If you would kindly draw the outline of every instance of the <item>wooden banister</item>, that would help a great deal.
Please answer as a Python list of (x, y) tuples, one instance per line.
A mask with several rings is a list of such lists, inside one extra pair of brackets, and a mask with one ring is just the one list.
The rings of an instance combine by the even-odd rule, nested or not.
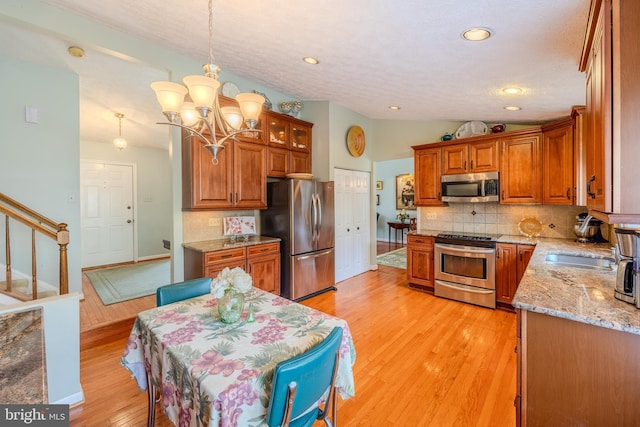
[(69, 240), (69, 232), (65, 223), (57, 223), (11, 198), (1, 193), (0, 194), (0, 213), (4, 214), (6, 219), (5, 223), (6, 273), (6, 293), (10, 295), (14, 295), (16, 291), (12, 289), (10, 235), (9, 218), (19, 222), (28, 227), (32, 230), (32, 237), (31, 241), (32, 247), (32, 299), (37, 299), (36, 250), (36, 232), (55, 240), (59, 247), (59, 295), (68, 294), (68, 270), (67, 247)]

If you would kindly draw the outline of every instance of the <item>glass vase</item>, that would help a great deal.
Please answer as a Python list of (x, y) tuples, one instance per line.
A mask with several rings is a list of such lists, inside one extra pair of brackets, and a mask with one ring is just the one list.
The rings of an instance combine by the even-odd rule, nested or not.
[(224, 323), (233, 323), (239, 320), (243, 311), (244, 303), (244, 294), (238, 292), (232, 289), (226, 289), (223, 296), (217, 300), (217, 306), (219, 315)]

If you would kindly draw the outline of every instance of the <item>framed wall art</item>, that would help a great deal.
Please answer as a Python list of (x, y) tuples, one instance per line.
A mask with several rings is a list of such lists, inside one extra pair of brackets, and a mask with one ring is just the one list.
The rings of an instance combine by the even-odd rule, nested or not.
[(415, 210), (416, 208), (414, 201), (414, 174), (403, 174), (396, 176), (396, 209), (404, 209)]

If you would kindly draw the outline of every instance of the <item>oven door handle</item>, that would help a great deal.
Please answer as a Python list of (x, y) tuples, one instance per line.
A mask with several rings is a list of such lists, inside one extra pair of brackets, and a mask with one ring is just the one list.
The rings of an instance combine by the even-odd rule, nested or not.
[(495, 253), (495, 248), (481, 248), (466, 246), (454, 245), (437, 243), (439, 244), (435, 244), (435, 247), (445, 249), (452, 252), (464, 252), (478, 254), (491, 254)]
[(493, 289), (472, 289), (472, 286), (460, 286), (454, 283), (446, 281), (439, 280), (435, 280), (435, 283), (444, 286), (454, 289), (466, 292), (480, 294), (491, 294), (496, 291)]

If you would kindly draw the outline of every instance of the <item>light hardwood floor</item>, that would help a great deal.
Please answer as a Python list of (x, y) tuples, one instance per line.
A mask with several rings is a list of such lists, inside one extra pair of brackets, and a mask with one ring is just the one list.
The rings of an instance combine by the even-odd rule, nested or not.
[[(405, 270), (380, 265), (378, 270), (365, 273), (337, 284), (338, 291), (326, 293), (302, 302), (307, 305), (347, 320), (353, 335), (357, 355), (354, 367), (356, 397), (345, 401), (339, 399), (338, 419), (341, 426), (515, 426), (514, 400), (516, 383), (515, 314), (503, 311), (487, 309), (447, 300), (407, 287)], [(128, 372), (118, 364), (131, 324), (124, 321), (100, 330), (81, 351), (81, 379), (86, 401), (82, 406), (72, 409), (71, 426), (144, 426), (146, 421), (146, 393), (140, 392)], [(171, 426), (170, 421), (158, 410), (156, 426)], [(141, 300), (134, 310), (149, 303)], [(86, 304), (85, 309), (91, 307), (89, 300), (80, 304)], [(120, 315), (128, 309), (119, 308)]]

